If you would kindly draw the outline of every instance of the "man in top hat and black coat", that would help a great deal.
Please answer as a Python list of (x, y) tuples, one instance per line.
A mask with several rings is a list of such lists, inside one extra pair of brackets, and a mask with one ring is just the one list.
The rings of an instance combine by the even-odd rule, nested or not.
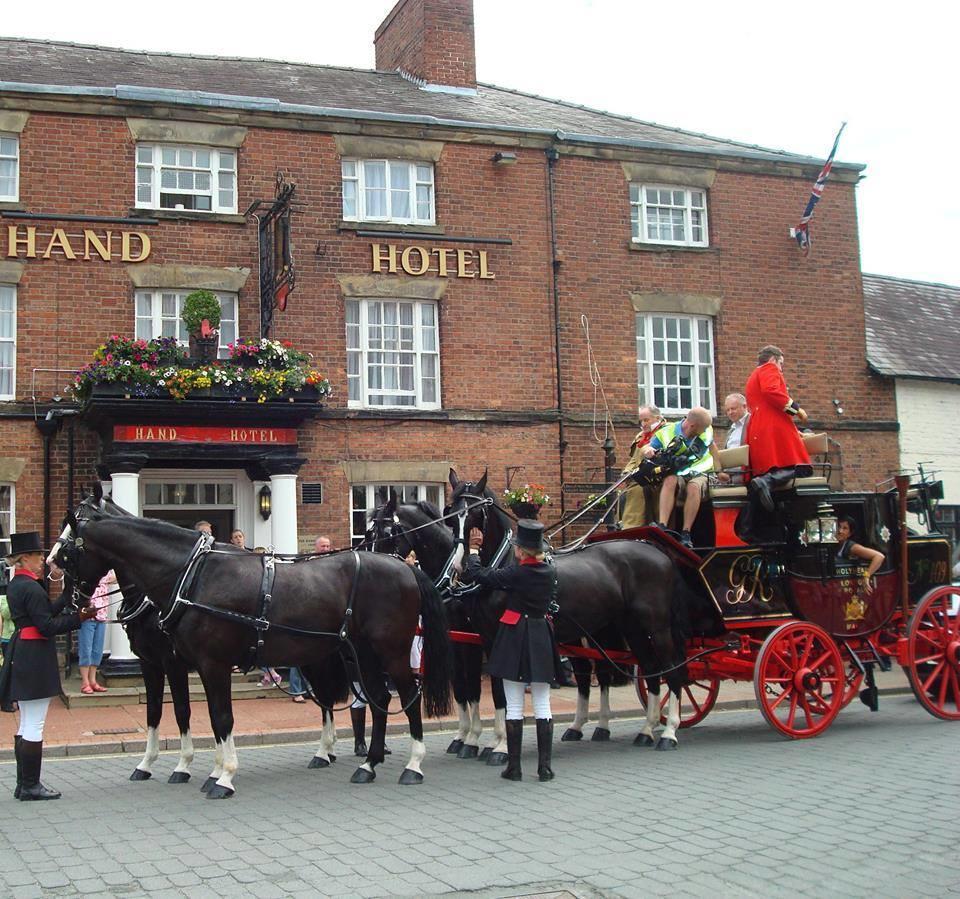
[(38, 532), (24, 532), (11, 534), (11, 550), (5, 561), (14, 569), (8, 588), (8, 604), (15, 627), (0, 675), (0, 698), (5, 702), (17, 702), (19, 706), (19, 728), (14, 742), (17, 767), (17, 785), (13, 795), (22, 801), (58, 799), (61, 794), (44, 786), (40, 781), (44, 724), (50, 700), (62, 691), (54, 636), (80, 628), (81, 621), (96, 615), (96, 609), (88, 607), (77, 613), (63, 613), (68, 596), (67, 590), (56, 601), (51, 601), (42, 584), (44, 556)]
[(506, 700), (506, 723), (508, 750), (508, 766), (500, 775), (509, 780), (518, 781), (522, 779), (520, 760), (522, 742), (525, 686), (530, 685), (538, 742), (538, 773), (540, 781), (548, 781), (555, 777), (551, 767), (553, 727), (550, 699), (551, 683), (559, 676), (560, 664), (551, 626), (545, 616), (558, 588), (555, 566), (544, 562), (543, 524), (534, 520), (520, 519), (513, 541), (515, 564), (502, 569), (485, 568), (480, 564), (479, 553), (483, 535), (479, 529), (472, 529), (470, 536), (470, 555), (464, 579), (506, 592), (506, 608), (502, 615), (486, 669), (491, 676), (502, 678)]

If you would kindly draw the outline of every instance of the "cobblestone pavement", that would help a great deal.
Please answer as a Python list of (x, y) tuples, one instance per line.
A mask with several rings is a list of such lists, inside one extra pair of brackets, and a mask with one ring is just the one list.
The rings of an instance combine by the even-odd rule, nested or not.
[(400, 736), (389, 738), (394, 752), (371, 786), (348, 784), (355, 761), (340, 741), (341, 759), (329, 770), (306, 770), (313, 745), (260, 746), (241, 749), (237, 796), (227, 801), (207, 801), (197, 789), (212, 762), (212, 752), (198, 753), (192, 784), (177, 787), (164, 782), (176, 759), (163, 754), (151, 782), (129, 783), (130, 756), (50, 759), (44, 765), (44, 781), (65, 793), (59, 802), (19, 803), (12, 799), (13, 764), (1, 763), (0, 894), (5, 897), (72, 896), (172, 897), (401, 896), (471, 893), (482, 897), (715, 896), (902, 897), (960, 894), (960, 828), (958, 824), (960, 726), (930, 718), (910, 697), (887, 697), (877, 715), (854, 703), (820, 739), (791, 742), (774, 735), (757, 712), (716, 712), (696, 729), (683, 732), (680, 752), (660, 753), (630, 745), (638, 722), (616, 719), (611, 743), (556, 743), (553, 783), (537, 783), (534, 733), (526, 728), (523, 783), (502, 782), (496, 769), (442, 754), (450, 735), (429, 735), (424, 785), (404, 788), (396, 783), (404, 758)]

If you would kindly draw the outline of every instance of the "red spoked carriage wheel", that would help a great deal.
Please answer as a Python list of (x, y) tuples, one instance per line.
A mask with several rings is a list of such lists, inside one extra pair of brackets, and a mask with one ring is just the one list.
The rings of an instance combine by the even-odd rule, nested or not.
[[(718, 696), (720, 685), (720, 678), (712, 676), (707, 676), (696, 679), (682, 688), (680, 699), (680, 728), (692, 727), (704, 719), (714, 706)], [(645, 681), (638, 676), (635, 682), (637, 694), (641, 704), (645, 716), (648, 699), (648, 692)], [(665, 684), (661, 686), (660, 701), (661, 714), (659, 723), (666, 724), (666, 709), (669, 696), (669, 692)]]
[(944, 720), (960, 720), (960, 616), (955, 609), (960, 587), (946, 586), (931, 590), (916, 606), (907, 630), (908, 654), (907, 674), (916, 699), (933, 715)]
[(814, 737), (829, 727), (843, 706), (847, 685), (844, 663), (837, 645), (825, 630), (812, 623), (796, 621), (777, 628), (765, 640), (758, 655), (754, 676), (755, 694), (762, 713), (770, 725), (782, 734), (795, 739)]

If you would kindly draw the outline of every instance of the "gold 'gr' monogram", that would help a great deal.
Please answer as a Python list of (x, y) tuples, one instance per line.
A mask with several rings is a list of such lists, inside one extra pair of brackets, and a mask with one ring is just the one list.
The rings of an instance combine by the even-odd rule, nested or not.
[(771, 586), (767, 583), (761, 573), (764, 560), (760, 554), (745, 555), (737, 556), (731, 565), (728, 574), (730, 588), (726, 591), (725, 598), (728, 605), (748, 604), (755, 598), (764, 603), (769, 603), (773, 598), (773, 591)]

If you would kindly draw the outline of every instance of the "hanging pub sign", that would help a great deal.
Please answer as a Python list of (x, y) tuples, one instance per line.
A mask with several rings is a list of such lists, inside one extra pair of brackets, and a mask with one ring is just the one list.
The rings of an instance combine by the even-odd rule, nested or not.
[(64, 228), (54, 227), (47, 231), (32, 225), (9, 224), (7, 228), (6, 243), (6, 259), (30, 259), (101, 260), (107, 262), (141, 263), (145, 261), (151, 254), (151, 241), (148, 235), (139, 231), (123, 231), (84, 229), (79, 233), (68, 233)]
[[(276, 196), (269, 209), (258, 217), (260, 272), (261, 323), (261, 335), (265, 338), (269, 336), (275, 309), (284, 312), (289, 296), (295, 287), (295, 270), (292, 252), (290, 221), (292, 210), (292, 202), (296, 187), (295, 183), (286, 183), (280, 171), (276, 178)], [(254, 212), (259, 204), (258, 200), (248, 212)]]

